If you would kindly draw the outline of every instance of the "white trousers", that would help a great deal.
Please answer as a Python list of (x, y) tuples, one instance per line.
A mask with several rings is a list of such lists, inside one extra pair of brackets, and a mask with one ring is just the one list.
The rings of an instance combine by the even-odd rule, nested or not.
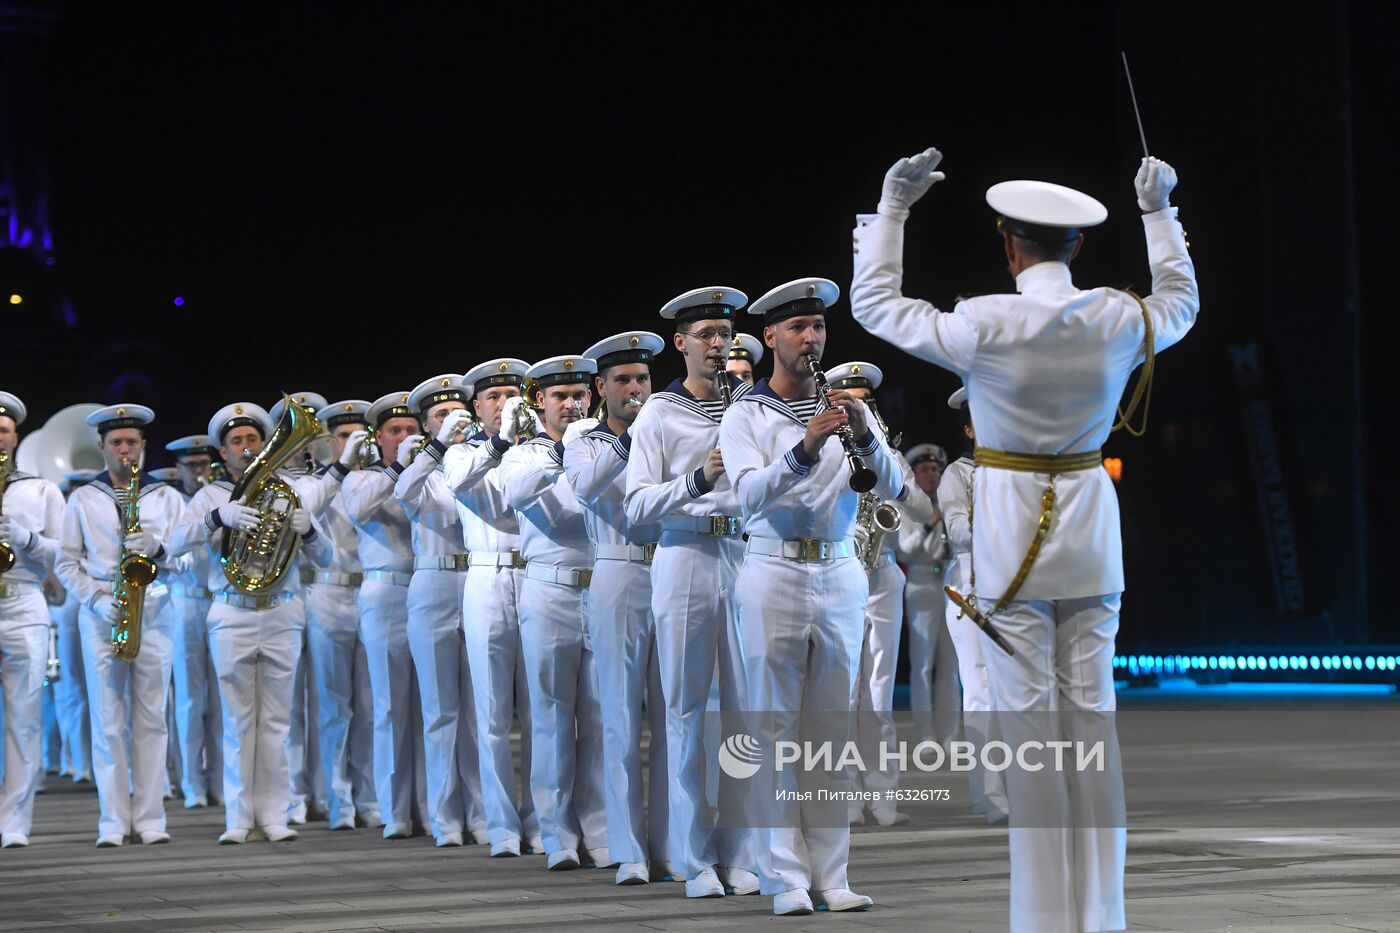
[[(1015, 768), (1006, 771), (1012, 826), (1010, 832), (1011, 890), (1010, 928), (1018, 933), (1072, 933), (1125, 929), (1123, 884), (1126, 849), (1126, 827), (1088, 826), (1088, 813), (1097, 812), (1112, 795), (1122, 800), (1122, 775), (1114, 740), (1105, 771), (1078, 773), (1048, 768), (1034, 774)], [(1056, 601), (1014, 601), (992, 621), (1017, 653), (1014, 658), (992, 645), (985, 650), (995, 708), (999, 711), (1112, 711), (1117, 709), (1111, 664), (1121, 605), (1121, 593)], [(1015, 748), (1022, 742), (1066, 738), (1093, 741), (1094, 735), (1056, 735), (1052, 716), (1022, 717), (997, 716), (1000, 738)], [(1038, 813), (1041, 825), (1017, 827), (1018, 814)], [(1060, 826), (1045, 826), (1044, 815), (1060, 812), (1066, 817)], [(1104, 719), (1105, 740), (1113, 740), (1111, 719)]]
[[(602, 711), (608, 848), (611, 857), (623, 863), (667, 862), (668, 778), (665, 734), (665, 706), (662, 692), (653, 617), (650, 566), (642, 563), (601, 559), (596, 562), (587, 600), (590, 632)], [(644, 776), (642, 753), (644, 721), (649, 727), (648, 774)], [(649, 794), (644, 794), (644, 782), (649, 778)], [(650, 803), (644, 818), (644, 800)]]
[(141, 648), (132, 662), (116, 659), (111, 648), (111, 624), (84, 606), (79, 613), (79, 627), (90, 712), (93, 770), (99, 798), (99, 835), (125, 835), (166, 829), (163, 796), (166, 782), (167, 730), (166, 709), (171, 679), (174, 622), (170, 599), (164, 586), (144, 596)]
[(0, 783), (0, 833), (29, 834), (32, 823), (34, 794), (41, 775), (41, 742), (43, 727), (43, 689), (49, 650), (49, 611), (43, 595), (37, 591), (28, 594), (0, 597), (0, 679), (3, 683), (3, 759), (3, 779)]
[(212, 600), (178, 596), (171, 596), (175, 621), (173, 670), (174, 692), (174, 720), (182, 764), (182, 790), (187, 804), (197, 797), (207, 798), (211, 787), (219, 790), (222, 777), (222, 712), (218, 694), (217, 677), (208, 645), (208, 615)]
[(946, 744), (958, 738), (961, 718), (961, 702), (958, 680), (958, 662), (955, 645), (944, 621), (947, 598), (943, 590), (944, 578), (934, 575), (929, 564), (910, 565), (906, 590), (910, 671), (910, 706), (921, 737)]
[(356, 588), (327, 584), (311, 584), (307, 590), (307, 643), (310, 656), (309, 676), (316, 695), (317, 725), (317, 744), (324, 773), (328, 820), (354, 820), (357, 815), (367, 817), (379, 814), (373, 768), (373, 709), (367, 657), (359, 632), (359, 616)]
[[(948, 600), (946, 611), (946, 625), (956, 646), (962, 692), (964, 738), (980, 749), (989, 739), (996, 738), (991, 710), (993, 703), (985, 652), (1001, 652), (999, 648), (966, 616), (959, 618), (960, 609)], [(980, 755), (968, 775), (971, 807), (975, 812), (985, 815), (1009, 810), (1003, 773), (982, 767)], [(950, 575), (949, 585), (957, 586)]]
[(485, 832), (487, 824), (482, 798), (472, 689), (463, 630), (462, 605), (463, 586), (458, 571), (416, 570), (408, 589), (408, 640), (418, 680), (423, 728), (429, 820), (434, 837), (461, 831)]
[(652, 564), (652, 601), (660, 678), (665, 701), (670, 820), (668, 839), (671, 868), (689, 879), (715, 864), (752, 870), (758, 865), (753, 831), (745, 829), (715, 830), (715, 799), (709, 790), (718, 788), (714, 750), (722, 736), (706, 734), (707, 720), (716, 726), (718, 717), (707, 717), (712, 688), (718, 682), (719, 706), (724, 712), (744, 710), (744, 669), (736, 643), (734, 587), (744, 549), (739, 540), (666, 530)]
[(519, 607), (521, 640), (533, 722), (530, 784), (545, 852), (607, 849), (607, 826), (603, 786), (603, 730), (593, 655), (586, 633), (586, 588), (527, 579), (522, 583)]
[(302, 640), (294, 673), (288, 752), (290, 786), (289, 791), (290, 811), (303, 819), (308, 808), (324, 809), (326, 805), (326, 791), (317, 736), (317, 724), (319, 717), (315, 688), (310, 668), (311, 658), (307, 633), (303, 629)]
[(407, 587), (367, 579), (359, 590), (360, 632), (368, 660), (374, 711), (374, 772), (381, 817), (386, 824), (407, 824), (427, 822), (426, 788), (420, 703), (414, 666), (407, 637)]
[[(864, 621), (864, 632), (855, 693), (852, 704), (856, 732), (855, 739), (863, 752), (867, 749), (875, 752), (877, 757), (867, 759), (867, 770), (854, 770), (851, 775), (853, 791), (884, 794), (898, 788), (899, 774), (897, 766), (879, 767), (879, 748), (895, 749), (898, 739), (893, 716), (893, 695), (903, 613), (905, 575), (896, 564), (889, 564), (869, 574), (869, 592)], [(864, 808), (859, 804), (851, 804), (849, 810), (852, 817), (858, 816)], [(892, 798), (889, 804), (871, 805), (895, 808)]]
[(81, 641), (78, 626), (79, 603), (70, 596), (64, 604), (51, 612), (58, 625), (57, 637), (61, 676), (55, 687), (55, 703), (63, 746), (63, 754), (68, 772), (75, 777), (84, 774), (91, 775), (91, 731)]
[[(749, 709), (771, 713), (772, 740), (802, 741), (800, 712), (848, 712), (860, 661), (868, 587), (867, 573), (854, 557), (816, 563), (802, 563), (750, 553), (738, 577), (739, 633), (746, 674)], [(846, 887), (850, 828), (809, 825), (804, 811), (800, 825), (757, 829), (757, 852), (762, 894), (775, 895), (792, 890), (822, 890)], [(797, 790), (806, 790), (807, 773), (797, 772)], [(804, 803), (801, 811), (814, 810)]]
[(286, 826), (290, 799), (290, 780), (287, 754), (294, 674), (305, 623), (305, 606), (300, 596), (266, 610), (243, 609), (215, 599), (209, 611), (210, 647), (216, 671), (223, 713), (224, 765), (223, 787), (227, 829)]
[[(531, 739), (533, 727), (518, 615), (519, 590), (524, 579), (523, 570), (478, 566), (467, 570), (463, 594), (463, 624), (475, 716), (480, 781), (489, 840), (492, 845), (536, 839), (541, 832), (530, 788)], [(521, 731), (520, 779), (517, 785), (510, 738), (513, 719), (518, 719)]]

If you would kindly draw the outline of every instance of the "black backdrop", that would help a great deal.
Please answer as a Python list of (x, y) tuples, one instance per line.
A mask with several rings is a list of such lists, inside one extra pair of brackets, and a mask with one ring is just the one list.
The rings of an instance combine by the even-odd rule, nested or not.
[[(1161, 360), (1148, 438), (1114, 437), (1107, 452), (1121, 458), (1129, 580), (1122, 644), (1243, 646), (1400, 641), (1388, 576), (1396, 502), (1388, 455), (1393, 324), (1383, 298), (1394, 186), (1385, 151), (1394, 71), (1379, 5), (1326, 4), (1291, 17), (1267, 3), (1143, 5), (1089, 2), (1038, 6), (837, 8), (774, 4), (634, 11), (620, 7), (453, 4), (75, 5), (57, 8), (58, 26), (28, 60), (34, 151), (42, 153), (55, 240), (45, 299), (11, 309), (5, 385), (29, 400), (36, 420), (73, 401), (145, 401), (158, 409), (157, 441), (200, 430), (215, 407), (239, 397), (270, 404), (281, 388), (370, 398), (500, 354), (536, 358), (576, 351), (619, 329), (662, 326), (655, 309), (682, 289), (723, 282), (757, 295), (790, 277), (821, 274), (848, 285), (852, 215), (873, 208), (886, 165), (931, 143), (943, 149), (948, 179), (917, 207), (909, 229), (907, 291), (949, 308), (955, 295), (1009, 289), (983, 190), (1006, 177), (1041, 177), (1085, 189), (1111, 210), (1074, 267), (1080, 284), (1150, 285), (1131, 181), (1141, 154), (1117, 52), (1129, 50), (1152, 151), (1180, 169), (1177, 202), (1194, 248), (1204, 305), (1198, 328)], [(954, 418), (941, 403), (957, 382), (860, 332), (840, 304), (827, 359), (871, 358), (887, 371), (883, 407), (907, 438), (959, 446)]]

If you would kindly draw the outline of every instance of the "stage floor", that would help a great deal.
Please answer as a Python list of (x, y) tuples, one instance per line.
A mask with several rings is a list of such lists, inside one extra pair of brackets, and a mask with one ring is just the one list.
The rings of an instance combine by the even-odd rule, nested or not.
[[(851, 887), (876, 899), (875, 910), (861, 914), (774, 919), (767, 897), (687, 901), (680, 883), (616, 888), (610, 869), (549, 873), (541, 856), (492, 860), (483, 846), (437, 850), (429, 837), (387, 842), (370, 830), (330, 833), (323, 822), (308, 825), (294, 843), (217, 847), (222, 810), (183, 810), (176, 800), (167, 803), (171, 844), (95, 850), (97, 806), (93, 788), (49, 777), (49, 790), (38, 799), (30, 848), (0, 851), (0, 931), (31, 929), (178, 931), (217, 930), (409, 930), (433, 928), (678, 931), (731, 929), (755, 922), (785, 930), (878, 929), (932, 931), (995, 931), (1007, 928), (1007, 831), (941, 805), (911, 806), (912, 825), (892, 829), (862, 828), (853, 832), (850, 862)], [(1397, 730), (1385, 748), (1358, 748), (1355, 736), (1337, 732), (1334, 746), (1312, 737), (1304, 747), (1264, 741), (1245, 755), (1246, 771), (1267, 780), (1267, 794), (1240, 802), (1230, 772), (1221, 771), (1226, 788), (1203, 813), (1230, 819), (1182, 819), (1182, 810), (1209, 794), (1215, 770), (1192, 767), (1204, 757), (1195, 717), (1174, 715), (1155, 727), (1152, 748), (1160, 766), (1129, 772), (1130, 820), (1127, 873), (1129, 929), (1185, 931), (1400, 931), (1400, 824), (1394, 818)], [(1357, 715), (1400, 712), (1400, 700), (1379, 692), (1282, 694), (1214, 689), (1182, 692), (1177, 705), (1215, 710), (1262, 706), (1264, 716), (1292, 718), (1299, 708)], [(1298, 766), (1325, 756), (1346, 757), (1362, 777), (1324, 793), (1342, 808), (1290, 824), (1288, 800), (1316, 800), (1321, 793), (1314, 768)], [(1160, 710), (1173, 696), (1169, 691), (1123, 693), (1124, 709)]]

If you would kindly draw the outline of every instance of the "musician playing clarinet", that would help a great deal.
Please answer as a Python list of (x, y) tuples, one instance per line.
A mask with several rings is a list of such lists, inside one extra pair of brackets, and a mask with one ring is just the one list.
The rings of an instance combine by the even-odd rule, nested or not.
[[(818, 366), (827, 340), (826, 312), (840, 294), (830, 280), (809, 277), (779, 286), (752, 304), (749, 311), (763, 316), (763, 340), (774, 356), (773, 374), (736, 402), (721, 421), (720, 446), (748, 531), (746, 554), (737, 582), (739, 655), (743, 658), (748, 710), (771, 712), (762, 727), (769, 742), (799, 740), (799, 718), (822, 712), (837, 714), (826, 718), (846, 723), (861, 654), (868, 581), (853, 540), (860, 491), (872, 491), (883, 499), (897, 499), (904, 487), (900, 464), (864, 404), (846, 391), (830, 389)], [(805, 801), (785, 815), (769, 812), (771, 828), (759, 829), (757, 846), (762, 893), (774, 897), (774, 914), (805, 914), (820, 906), (833, 911), (868, 909), (873, 899), (851, 892), (846, 879), (850, 832), (844, 803), (830, 820)], [(803, 791), (813, 775), (798, 772), (795, 789)], [(824, 736), (843, 746), (847, 735)]]

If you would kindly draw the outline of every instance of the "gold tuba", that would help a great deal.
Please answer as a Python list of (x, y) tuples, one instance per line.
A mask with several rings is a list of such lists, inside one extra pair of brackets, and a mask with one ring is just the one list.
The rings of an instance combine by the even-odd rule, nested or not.
[(251, 532), (226, 529), (221, 547), (221, 563), (226, 578), (240, 592), (253, 595), (269, 592), (278, 585), (296, 555), (299, 539), (291, 527), (290, 516), (301, 504), (296, 492), (279, 474), (279, 470), (306, 445), (329, 433), (313, 412), (284, 395), (284, 411), (262, 451), (249, 464), (232, 490), (231, 498), (259, 511), (259, 523)]
[[(0, 449), (0, 509), (3, 509), (3, 498), (8, 482), (9, 477), (15, 468), (8, 452)], [(17, 556), (11, 544), (5, 541), (0, 541), (0, 574), (4, 574), (13, 568), (17, 560)]]
[(140, 650), (144, 599), (147, 587), (155, 580), (158, 572), (155, 562), (149, 556), (128, 552), (125, 543), (125, 536), (140, 530), (139, 500), (140, 468), (137, 461), (126, 461), (129, 472), (123, 523), (123, 542), (119, 551), (118, 566), (113, 595), (119, 611), (118, 619), (112, 624), (111, 643), (115, 657), (129, 662), (134, 661)]

